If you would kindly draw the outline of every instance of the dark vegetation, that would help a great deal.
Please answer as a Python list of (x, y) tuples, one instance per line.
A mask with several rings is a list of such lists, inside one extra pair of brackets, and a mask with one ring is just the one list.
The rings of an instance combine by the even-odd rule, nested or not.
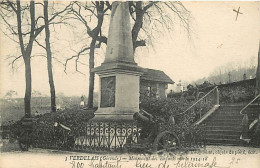
[[(199, 118), (199, 113), (197, 113), (197, 110), (190, 110), (183, 114), (181, 113), (183, 112), (191, 106), (194, 102), (192, 101), (187, 101), (184, 99), (172, 99), (174, 98), (168, 99), (147, 98), (142, 101), (140, 105), (140, 109), (143, 109), (151, 114), (156, 118), (159, 118), (165, 122), (168, 129), (176, 133), (179, 138), (181, 142), (181, 145), (187, 147), (193, 147), (199, 144), (203, 144), (203, 137), (204, 133), (203, 129), (204, 125), (193, 125), (195, 121)], [(174, 118), (175, 123), (173, 124), (168, 122), (171, 117), (172, 115)], [(210, 105), (208, 104), (207, 103), (208, 110)]]
[[(192, 110), (184, 114), (178, 115), (187, 109), (193, 102), (188, 102), (184, 100), (167, 99), (163, 99), (147, 98), (140, 103), (140, 108), (146, 110), (166, 126), (177, 134), (181, 142), (181, 145), (187, 147), (191, 147), (199, 144), (203, 144), (203, 125), (197, 126), (192, 125), (196, 120), (197, 116), (196, 111)], [(64, 142), (65, 136), (67, 140), (71, 139), (73, 145), (78, 132), (82, 127), (82, 125), (85, 125), (90, 119), (94, 117), (94, 110), (84, 110), (76, 107), (70, 109), (68, 108), (62, 111), (58, 111), (55, 113), (46, 113), (35, 117), (32, 136), (33, 136), (35, 142), (41, 142), (41, 136), (45, 137), (48, 135), (54, 135), (48, 138), (50, 142), (48, 143), (59, 143)], [(10, 126), (11, 134), (11, 140), (19, 138), (23, 132), (21, 119)], [(174, 116), (175, 124), (169, 123), (168, 121), (170, 116)], [(44, 132), (46, 133), (41, 135), (35, 135)], [(64, 147), (64, 143), (60, 144), (60, 145)], [(60, 126), (61, 123), (65, 128)]]
[(204, 95), (200, 93), (206, 93), (208, 92), (216, 86), (218, 86), (220, 99), (220, 104), (231, 104), (244, 103), (248, 103), (254, 98), (255, 92), (256, 83), (256, 79), (255, 78), (253, 79), (249, 79), (236, 82), (229, 83), (223, 84), (219, 84), (215, 85), (207, 81), (205, 81), (200, 85), (195, 85), (189, 84), (187, 87), (187, 91), (176, 93), (172, 92), (168, 94), (168, 97), (178, 99), (182, 98), (182, 97), (188, 100), (196, 100), (202, 97)]
[[(92, 110), (85, 110), (77, 108), (74, 108), (70, 109), (68, 108), (62, 111), (57, 111), (54, 113), (47, 113), (37, 116), (34, 117), (33, 122), (33, 133), (34, 133), (38, 130), (43, 130), (54, 131), (55, 127), (59, 126), (59, 124), (61, 124), (73, 130), (76, 129), (86, 122), (90, 119), (94, 117), (94, 111)], [(22, 119), (13, 123), (9, 126), (11, 139), (18, 139), (22, 133), (23, 132), (22, 123), (23, 117)], [(54, 124), (58, 123), (57, 124), (57, 125)]]

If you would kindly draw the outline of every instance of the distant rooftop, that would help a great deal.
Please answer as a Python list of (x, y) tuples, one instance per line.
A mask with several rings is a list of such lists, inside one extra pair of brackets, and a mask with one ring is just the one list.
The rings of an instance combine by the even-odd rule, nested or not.
[(176, 83), (168, 76), (162, 71), (153, 69), (143, 68), (142, 69), (144, 73), (141, 77), (141, 80), (153, 81), (165, 83), (172, 84)]

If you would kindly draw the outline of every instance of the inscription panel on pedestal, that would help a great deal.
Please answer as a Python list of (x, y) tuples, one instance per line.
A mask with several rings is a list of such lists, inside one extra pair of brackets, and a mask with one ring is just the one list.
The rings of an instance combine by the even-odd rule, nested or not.
[(115, 107), (115, 85), (116, 83), (115, 76), (110, 76), (112, 77), (105, 77), (101, 78), (101, 100), (100, 107)]

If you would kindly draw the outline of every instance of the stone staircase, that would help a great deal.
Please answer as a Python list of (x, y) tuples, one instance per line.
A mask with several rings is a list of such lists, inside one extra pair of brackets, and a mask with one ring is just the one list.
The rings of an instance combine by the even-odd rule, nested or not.
[[(206, 124), (206, 144), (211, 145), (240, 145), (242, 141), (240, 139), (242, 128), (241, 122), (244, 116), (239, 113), (240, 111), (244, 106), (240, 105), (221, 105), (215, 112), (206, 119), (203, 123)], [(249, 123), (251, 123), (255, 118), (255, 116), (260, 109), (260, 106), (254, 105), (250, 105), (247, 109), (249, 119)]]

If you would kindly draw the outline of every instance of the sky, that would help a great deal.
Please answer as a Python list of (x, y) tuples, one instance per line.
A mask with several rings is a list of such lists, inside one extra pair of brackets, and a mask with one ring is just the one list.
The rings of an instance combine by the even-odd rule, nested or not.
[[(176, 82), (180, 80), (190, 82), (200, 78), (207, 77), (215, 68), (228, 63), (240, 63), (242, 64), (252, 58), (256, 60), (258, 52), (260, 23), (259, 14), (259, 2), (182, 2), (191, 13), (192, 18), (191, 23), (191, 38), (188, 37), (185, 31), (176, 19), (174, 30), (168, 32), (162, 30), (161, 34), (156, 37), (153, 42), (153, 47), (149, 46), (144, 48), (137, 49), (135, 56), (135, 60), (141, 67), (156, 69), (163, 71)], [(19, 70), (13, 70), (6, 59), (8, 54), (17, 54), (19, 51), (15, 45), (7, 38), (6, 38), (1, 31), (0, 36), (1, 47), (0, 45), (0, 97), (4, 95), (8, 90), (14, 90), (18, 92), (18, 97), (24, 97), (25, 83), (24, 67), (21, 61), (17, 62), (16, 67), (20, 66)], [(87, 95), (88, 89), (88, 66), (81, 66), (80, 68), (86, 75), (75, 72), (74, 66), (74, 62), (69, 63), (67, 75), (64, 73), (64, 69), (62, 65), (54, 61), (53, 70), (56, 89), (56, 93), (63, 93), (68, 96), (76, 96)], [(40, 57), (32, 59), (32, 89), (39, 91), (45, 95), (49, 95), (49, 90), (46, 60)], [(65, 58), (76, 53), (72, 46), (76, 48), (86, 40), (81, 36), (61, 28), (59, 31), (70, 38), (78, 36), (73, 43), (66, 41), (58, 40), (52, 41), (52, 46), (61, 46), (54, 48), (60, 51), (53, 54)], [(105, 55), (105, 47), (101, 48), (95, 61), (97, 67), (103, 62)], [(236, 14), (232, 9), (238, 9), (239, 6), (241, 13), (236, 21)], [(98, 76), (96, 76), (95, 86), (98, 91)], [(81, 59), (83, 63), (87, 61), (87, 55)]]

